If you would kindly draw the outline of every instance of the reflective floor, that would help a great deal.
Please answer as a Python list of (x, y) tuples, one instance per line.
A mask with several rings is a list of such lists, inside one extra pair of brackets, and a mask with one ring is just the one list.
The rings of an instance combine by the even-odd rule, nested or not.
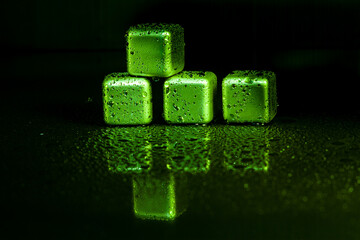
[[(293, 117), (278, 116), (270, 125), (228, 125), (220, 124), (192, 126), (158, 125), (131, 127), (109, 127), (98, 125), (87, 125), (80, 128), (77, 123), (70, 124), (59, 121), (53, 122), (38, 117), (14, 131), (22, 131), (24, 138), (18, 140), (11, 154), (12, 158), (23, 157), (19, 162), (5, 161), (2, 165), (9, 171), (2, 174), (8, 184), (3, 186), (3, 192), (7, 193), (5, 200), (9, 216), (9, 232), (19, 228), (23, 231), (14, 231), (13, 235), (40, 236), (53, 233), (60, 238), (69, 235), (96, 239), (101, 237), (118, 238), (124, 236), (137, 238), (160, 235), (175, 238), (235, 238), (239, 237), (250, 238), (311, 239), (326, 237), (332, 239), (345, 236), (348, 240), (359, 236), (360, 190), (360, 125), (356, 118), (315, 117), (311, 116)], [(3, 145), (8, 146), (10, 140), (2, 139)], [(11, 173), (11, 166), (16, 166), (18, 170)]]
[[(289, 118), (278, 118), (269, 126), (239, 125), (178, 126), (161, 125), (119, 128), (100, 128), (88, 133), (87, 140), (74, 142), (82, 159), (93, 148), (92, 158), (107, 169), (109, 175), (116, 175), (131, 179), (132, 184), (134, 212), (137, 217), (153, 219), (172, 219), (180, 216), (186, 208), (181, 205), (185, 197), (191, 197), (194, 206), (202, 203), (194, 212), (204, 211), (204, 215), (213, 214), (226, 214), (230, 216), (236, 216), (240, 214), (268, 214), (289, 211), (293, 214), (309, 211), (320, 213), (341, 212), (355, 212), (358, 208), (360, 176), (358, 162), (360, 154), (360, 130), (358, 122), (348, 120), (339, 122), (334, 119), (316, 119), (308, 117), (299, 119)], [(153, 201), (158, 202), (156, 209), (153, 209)]]

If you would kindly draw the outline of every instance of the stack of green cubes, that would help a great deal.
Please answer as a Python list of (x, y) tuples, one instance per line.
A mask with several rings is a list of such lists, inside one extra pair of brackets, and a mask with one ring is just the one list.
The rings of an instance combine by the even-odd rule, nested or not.
[(182, 72), (185, 62), (185, 54), (184, 31), (180, 25), (176, 24), (140, 24), (129, 29), (126, 35), (127, 67), (127, 73), (114, 73), (106, 76), (103, 83), (104, 117), (106, 123), (112, 125), (142, 125), (151, 123), (153, 118), (152, 87), (154, 77), (163, 81), (164, 117), (166, 122), (175, 124), (204, 123), (208, 123), (212, 121), (213, 117), (213, 98), (215, 93), (217, 80), (215, 74), (211, 72), (189, 71)]
[[(114, 73), (106, 76), (103, 85), (104, 115), (105, 124), (114, 125), (144, 125), (152, 122), (153, 116), (152, 88), (154, 79), (160, 79), (163, 83), (163, 115), (166, 122), (172, 124), (205, 124), (211, 122), (214, 116), (214, 99), (217, 89), (217, 78), (214, 73), (207, 71), (184, 71), (185, 55), (184, 30), (179, 24), (141, 24), (130, 28), (126, 34), (127, 73)], [(266, 123), (272, 120), (276, 113), (277, 104), (276, 95), (276, 81), (274, 73), (263, 71), (235, 71), (224, 78), (222, 86), (224, 119), (230, 123)]]

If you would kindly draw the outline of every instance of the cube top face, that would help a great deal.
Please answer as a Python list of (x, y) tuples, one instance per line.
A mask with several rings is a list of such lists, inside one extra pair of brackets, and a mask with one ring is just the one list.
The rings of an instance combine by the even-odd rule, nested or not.
[(184, 67), (184, 56), (185, 52), (184, 31), (180, 25), (176, 24), (143, 24), (134, 26), (129, 29), (126, 35), (127, 48), (127, 70), (132, 75), (138, 76), (161, 77), (168, 77), (173, 75), (182, 71)]
[(215, 74), (211, 72), (185, 71), (167, 79), (164, 84), (164, 118), (168, 123), (183, 124), (192, 124), (197, 123), (202, 124), (211, 122), (213, 118), (213, 100), (217, 79)]
[(223, 99), (223, 114), (226, 121), (230, 123), (267, 123), (271, 121), (276, 114), (277, 110), (276, 81), (275, 73), (268, 71), (235, 71), (224, 78), (222, 85)]
[(226, 78), (230, 77), (234, 78), (238, 78), (244, 81), (256, 81), (262, 79), (270, 79), (275, 78), (275, 73), (271, 71), (267, 71), (249, 70), (236, 70), (229, 74), (228, 74)]
[(152, 104), (151, 100), (152, 96), (150, 81), (145, 78), (131, 76), (127, 73), (114, 73), (105, 77), (103, 84), (104, 119), (107, 124), (114, 125), (132, 125), (149, 124), (152, 119)]

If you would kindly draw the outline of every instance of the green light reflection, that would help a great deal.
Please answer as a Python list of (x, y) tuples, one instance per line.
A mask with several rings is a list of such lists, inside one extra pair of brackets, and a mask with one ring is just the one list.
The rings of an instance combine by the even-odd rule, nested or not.
[(166, 126), (165, 131), (166, 136), (167, 140), (167, 149), (168, 155), (167, 168), (172, 171), (177, 172), (187, 172), (196, 174), (199, 173), (205, 173), (209, 171), (211, 162), (210, 159), (211, 154), (210, 143), (211, 140), (210, 135), (210, 126)]
[(173, 220), (184, 212), (186, 209), (189, 193), (187, 186), (187, 173), (195, 174), (208, 172), (210, 168), (210, 133), (209, 126), (138, 126), (136, 127), (106, 128), (102, 130), (101, 138), (103, 139), (105, 156), (108, 166), (108, 170), (113, 173), (120, 174), (130, 174), (132, 178), (134, 212), (135, 216), (142, 219), (161, 220)]
[(164, 174), (155, 173), (141, 174), (133, 176), (133, 190), (134, 212), (136, 217), (144, 219), (159, 220), (173, 220), (180, 215), (186, 210), (187, 197), (186, 190), (186, 176), (182, 175), (175, 175), (169, 172)]
[(108, 165), (109, 172), (120, 173), (137, 173), (149, 171), (151, 170), (153, 162), (152, 153), (152, 144), (149, 140), (150, 132), (149, 128), (145, 127), (130, 127), (126, 128), (109, 128), (103, 129), (102, 134), (105, 144), (105, 155)]
[(267, 172), (269, 168), (269, 158), (270, 144), (268, 134), (269, 136), (269, 127), (265, 126), (242, 126), (241, 131), (239, 131), (239, 126), (228, 126), (227, 130), (233, 137), (230, 139), (225, 139), (224, 148), (224, 157), (223, 164), (226, 169), (244, 174), (249, 170), (256, 171), (260, 171)]

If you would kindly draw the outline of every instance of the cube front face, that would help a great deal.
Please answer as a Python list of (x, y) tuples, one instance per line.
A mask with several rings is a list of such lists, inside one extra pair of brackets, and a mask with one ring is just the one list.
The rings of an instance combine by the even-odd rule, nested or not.
[(151, 100), (152, 96), (150, 81), (145, 78), (131, 76), (127, 73), (114, 73), (116, 74), (111, 74), (106, 77), (103, 83), (103, 91), (104, 117), (105, 123), (112, 125), (132, 125), (149, 124), (152, 119), (152, 104)]
[(168, 123), (183, 124), (195, 124), (197, 123), (202, 124), (211, 122), (213, 118), (213, 104), (214, 92), (216, 88), (216, 77), (214, 73), (208, 72), (185, 71), (166, 80), (164, 84), (164, 118)]
[(276, 79), (274, 73), (266, 71), (234, 71), (234, 72), (225, 77), (222, 84), (223, 102), (223, 115), (225, 120), (230, 123), (267, 123), (271, 121), (276, 114), (277, 105), (276, 92)]
[(127, 46), (127, 67), (128, 71), (131, 75), (142, 76), (147, 76), (168, 77), (173, 75), (182, 71), (184, 67), (184, 33), (183, 29), (180, 25), (172, 24), (143, 24), (130, 28), (126, 36)]

